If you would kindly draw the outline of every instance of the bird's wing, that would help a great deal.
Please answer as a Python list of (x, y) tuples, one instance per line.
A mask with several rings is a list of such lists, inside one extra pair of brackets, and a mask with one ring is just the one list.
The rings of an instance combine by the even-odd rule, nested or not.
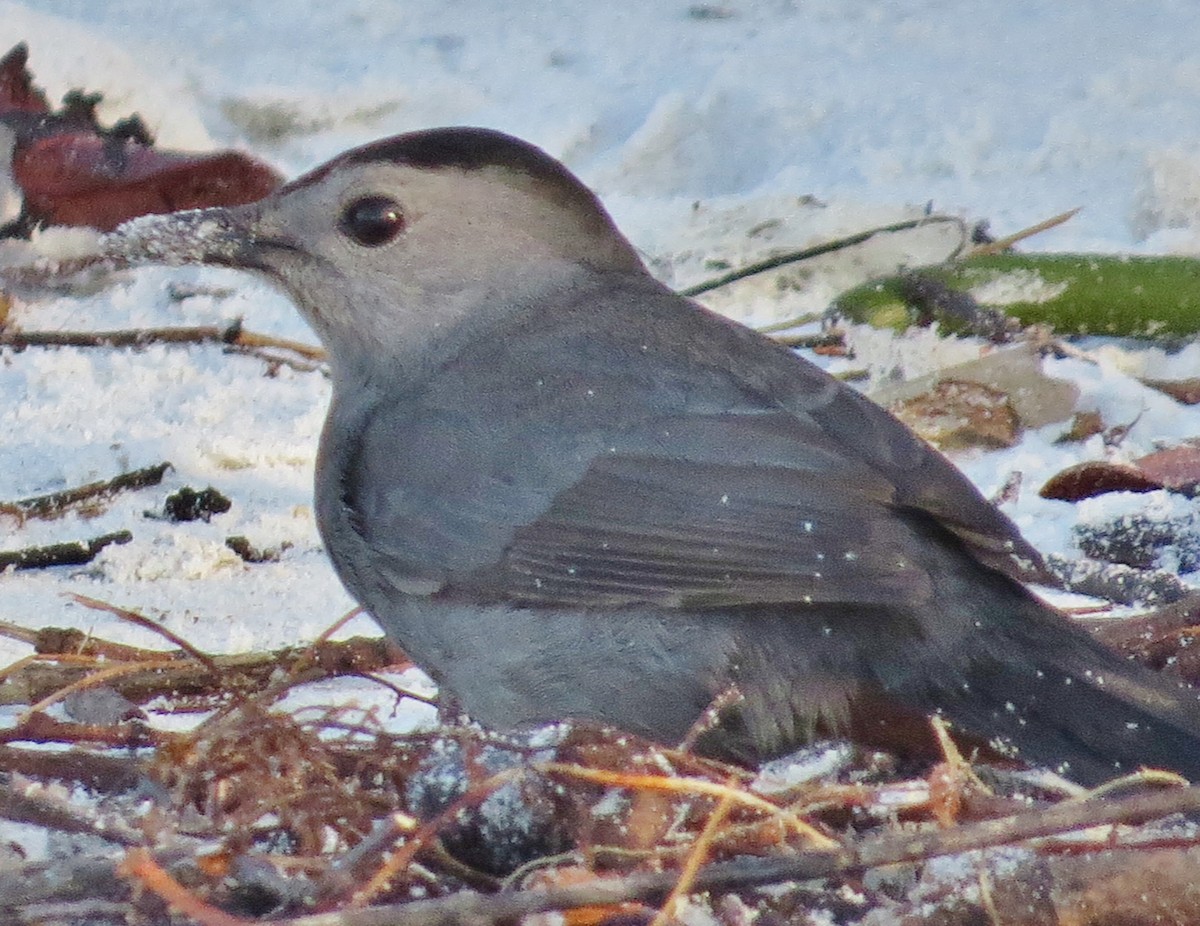
[(603, 330), (581, 323), (577, 339), (559, 321), (554, 342), (512, 331), (495, 348), (475, 347), (411, 393), (378, 403), (355, 428), (339, 477), (340, 505), (371, 556), (373, 570), (396, 586), (477, 600), (611, 607), (640, 602), (689, 607), (792, 603), (919, 604), (931, 590), (913, 524), (936, 522), (981, 560), (1028, 550), (1009, 521), (988, 505), (957, 471), (876, 406), (792, 355), (705, 315), (699, 316), (704, 338), (681, 344), (656, 336), (688, 305), (672, 296), (659, 327), (644, 317)]
[[(885, 486), (856, 483), (852, 476), (738, 462), (693, 461), (676, 457), (614, 454), (597, 456), (579, 480), (556, 496), (534, 521), (518, 526), (497, 562), (462, 577), (449, 588), (481, 598), (501, 597), (512, 601), (604, 606), (650, 602), (669, 607), (847, 603), (866, 605), (917, 604), (927, 598), (931, 586), (921, 562), (908, 553), (914, 539), (907, 524), (893, 513)], [(713, 426), (737, 431), (740, 421), (709, 421)]]

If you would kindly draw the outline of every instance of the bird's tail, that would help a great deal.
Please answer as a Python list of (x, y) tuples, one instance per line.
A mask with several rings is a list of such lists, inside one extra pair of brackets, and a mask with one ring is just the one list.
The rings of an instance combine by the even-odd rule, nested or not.
[(1200, 690), (1134, 663), (1101, 643), (1042, 602), (1005, 582), (1007, 592), (984, 608), (978, 641), (960, 674), (957, 690), (943, 690), (933, 699), (950, 720), (975, 733), (990, 737), (1001, 750), (1010, 749), (1026, 762), (1049, 767), (1080, 783), (1092, 785), (1145, 766), (1173, 771), (1191, 780), (1200, 780)]

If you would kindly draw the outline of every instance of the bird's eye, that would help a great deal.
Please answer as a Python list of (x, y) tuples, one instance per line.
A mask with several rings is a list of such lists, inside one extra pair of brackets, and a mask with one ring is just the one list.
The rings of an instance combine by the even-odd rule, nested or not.
[(365, 247), (378, 247), (391, 241), (404, 229), (405, 221), (399, 204), (387, 196), (373, 195), (357, 199), (346, 207), (339, 222), (339, 228), (345, 235), (358, 244)]

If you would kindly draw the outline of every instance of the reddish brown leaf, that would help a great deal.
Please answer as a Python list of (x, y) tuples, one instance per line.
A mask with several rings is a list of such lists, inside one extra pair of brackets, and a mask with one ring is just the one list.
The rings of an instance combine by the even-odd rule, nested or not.
[(98, 136), (77, 133), (52, 136), (20, 148), (13, 159), (13, 174), (24, 193), (27, 211), (43, 224), (84, 225), (108, 231), (125, 220), (141, 215), (212, 206), (236, 205), (260, 199), (280, 184), (280, 178), (271, 168), (241, 153), (187, 154), (158, 151), (129, 140), (119, 143)]
[(240, 152), (188, 153), (157, 150), (146, 127), (136, 115), (106, 128), (99, 124), (94, 113), (101, 96), (74, 90), (65, 95), (61, 106), (52, 112), (27, 69), (27, 48), (21, 43), (0, 60), (0, 123), (14, 135), (11, 174), (24, 199), (23, 216), (4, 230), (6, 235), (25, 234), (38, 225), (80, 225), (109, 230), (124, 221), (141, 215), (212, 206), (233, 206), (263, 198), (283, 181), (272, 168)]
[(1102, 417), (1097, 410), (1075, 412), (1071, 425), (1055, 442), (1059, 444), (1081, 442), (1097, 434), (1104, 433), (1104, 423)]
[(1066, 468), (1050, 478), (1040, 490), (1039, 495), (1044, 498), (1067, 501), (1076, 501), (1115, 491), (1147, 492), (1162, 488), (1162, 484), (1149, 476), (1137, 467), (1103, 461), (1086, 461)]
[(1190, 378), (1179, 380), (1158, 380), (1148, 379), (1142, 380), (1143, 384), (1173, 398), (1180, 403), (1190, 405), (1200, 404), (1200, 378)]
[(0, 59), (0, 113), (10, 112), (49, 113), (49, 107), (43, 92), (33, 85), (32, 78), (27, 69), (28, 47), (23, 42), (16, 45)]
[(1190, 489), (1200, 483), (1200, 446), (1186, 444), (1158, 451), (1138, 459), (1134, 463), (1148, 478), (1157, 482), (1165, 488), (1176, 490)]
[(889, 408), (902, 421), (927, 440), (944, 450), (961, 449), (971, 447), (1009, 447), (1015, 443), (1020, 429), (1020, 423), (1007, 394), (980, 383), (964, 380), (944, 379), (922, 394), (892, 403)]

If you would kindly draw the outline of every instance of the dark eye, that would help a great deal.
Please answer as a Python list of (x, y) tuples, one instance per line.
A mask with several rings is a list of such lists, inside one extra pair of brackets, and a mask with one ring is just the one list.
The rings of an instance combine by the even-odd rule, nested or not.
[(374, 195), (357, 199), (346, 207), (339, 222), (339, 229), (352, 240), (365, 247), (377, 247), (392, 241), (404, 228), (404, 217), (398, 202), (386, 196)]

